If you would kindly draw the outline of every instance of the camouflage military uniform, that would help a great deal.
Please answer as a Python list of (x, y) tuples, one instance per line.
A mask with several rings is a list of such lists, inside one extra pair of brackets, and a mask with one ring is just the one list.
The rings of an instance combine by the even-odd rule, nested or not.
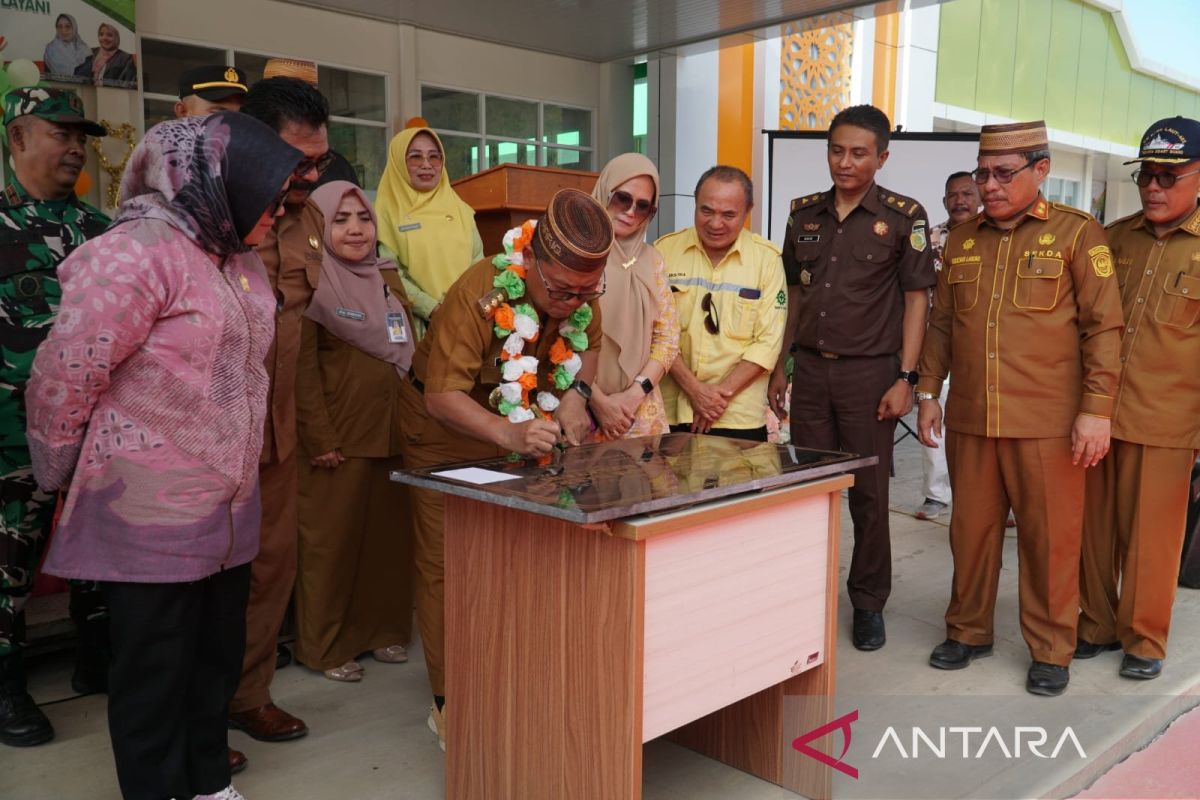
[[(103, 232), (111, 221), (97, 209), (72, 197), (59, 201), (34, 201), (14, 178), (0, 197), (0, 657), (11, 651), (23, 637), (22, 607), (32, 587), (32, 580), (55, 507), (55, 498), (36, 488), (26, 437), (24, 394), (36, 349), (48, 334), (60, 304), (61, 289), (56, 272), (57, 265), (84, 241)], [(72, 605), (95, 605), (80, 597), (79, 587), (73, 589)]]

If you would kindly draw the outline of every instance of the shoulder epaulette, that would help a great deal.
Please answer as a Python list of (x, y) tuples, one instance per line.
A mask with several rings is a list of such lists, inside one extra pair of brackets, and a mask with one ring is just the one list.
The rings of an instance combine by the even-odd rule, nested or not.
[(763, 237), (755, 233), (752, 233), (752, 241), (756, 244), (769, 249), (776, 255), (782, 255), (782, 248), (778, 245), (770, 240)]
[(1050, 206), (1054, 209), (1060, 211), (1068, 212), (1074, 215), (1090, 220), (1094, 220), (1091, 214), (1074, 207), (1056, 202), (1050, 202)]
[(17, 206), (22, 204), (22, 199), (13, 186), (8, 185), (0, 195), (0, 201), (7, 207)]
[(912, 198), (901, 195), (897, 195), (881, 189), (880, 194), (880, 200), (886, 205), (909, 217), (915, 216), (920, 208), (919, 202)]
[(1194, 216), (1187, 224), (1183, 226), (1183, 229), (1195, 234), (1200, 234), (1200, 216)]
[(1132, 220), (1142, 214), (1142, 212), (1138, 211), (1109, 223), (1104, 226), (1105, 230), (1109, 230), (1115, 228), (1116, 226), (1126, 222)]
[(948, 230), (952, 230), (955, 228), (965, 224), (978, 221), (983, 216), (982, 212), (977, 214), (960, 222), (956, 223), (950, 222), (952, 223), (948, 226)]
[(790, 210), (793, 211), (825, 200), (826, 196), (826, 192), (819, 192), (814, 194), (793, 199), (791, 202)]
[(667, 242), (667, 241), (684, 234), (690, 229), (688, 228), (683, 228), (678, 230), (667, 233), (655, 240), (654, 245), (657, 247), (661, 243)]

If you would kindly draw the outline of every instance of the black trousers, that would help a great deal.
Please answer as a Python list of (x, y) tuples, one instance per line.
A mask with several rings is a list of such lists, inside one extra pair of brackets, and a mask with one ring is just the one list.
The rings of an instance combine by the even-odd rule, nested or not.
[(140, 583), (106, 582), (101, 584), (109, 606), (113, 654), (109, 682), (109, 728), (122, 796), (127, 800), (163, 800), (215, 793), (231, 784), (227, 753), (228, 707), (238, 685), (245, 646), (245, 620), (250, 581), (249, 563), (192, 583)]
[(879, 464), (853, 471), (855, 482), (849, 493), (849, 507), (854, 529), (854, 546), (847, 584), (848, 594), (854, 609), (882, 612), (891, 590), (891, 565), (889, 511), (889, 479), (896, 419), (877, 420), (877, 407), (884, 394), (897, 382), (898, 360), (895, 355), (828, 359), (811, 350), (796, 350), (790, 414), (792, 442), (795, 446), (849, 452), (864, 456), (878, 456)]
[[(759, 428), (744, 429), (722, 428), (714, 428), (709, 430), (707, 435), (722, 436), (750, 441), (768, 442), (768, 429), (764, 426)], [(675, 433), (688, 433), (691, 429), (691, 424), (670, 425), (670, 432)]]

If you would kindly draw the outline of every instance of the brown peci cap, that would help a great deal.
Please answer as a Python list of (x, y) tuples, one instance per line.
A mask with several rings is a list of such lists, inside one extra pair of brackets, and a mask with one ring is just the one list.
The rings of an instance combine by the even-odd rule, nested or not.
[(275, 77), (287, 77), (299, 79), (313, 86), (318, 86), (318, 73), (317, 66), (314, 62), (288, 58), (271, 58), (265, 63), (263, 78), (268, 79)]
[(537, 225), (535, 239), (544, 253), (566, 268), (579, 272), (589, 273), (605, 268), (615, 235), (608, 212), (591, 195), (575, 189), (563, 188), (554, 195)]
[(986, 125), (981, 128), (978, 155), (983, 156), (994, 156), (1023, 153), (1048, 149), (1049, 145), (1045, 122), (1039, 121), (1024, 122), (996, 125)]

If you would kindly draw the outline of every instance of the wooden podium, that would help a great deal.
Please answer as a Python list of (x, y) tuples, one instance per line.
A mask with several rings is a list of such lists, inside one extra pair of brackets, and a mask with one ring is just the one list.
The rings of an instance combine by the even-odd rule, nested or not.
[(575, 188), (590, 194), (598, 177), (598, 173), (530, 166), (509, 163), (500, 165), (453, 182), (453, 186), (460, 198), (475, 210), (477, 224), (484, 246), (484, 252), (490, 254), (502, 251), (501, 239), (506, 231), (544, 212), (552, 196), (561, 188)]
[[(446, 796), (452, 800), (639, 800), (642, 796), (642, 744), (659, 735), (814, 799), (831, 797), (831, 769), (792, 748), (793, 739), (833, 719), (840, 493), (854, 481), (847, 472), (875, 461), (854, 456), (685, 433), (575, 447), (548, 464), (499, 460), (470, 464), (493, 475), (446, 466), (392, 474), (395, 480), (446, 493), (445, 540), (447, 731)], [(810, 746), (829, 752), (828, 737)]]

